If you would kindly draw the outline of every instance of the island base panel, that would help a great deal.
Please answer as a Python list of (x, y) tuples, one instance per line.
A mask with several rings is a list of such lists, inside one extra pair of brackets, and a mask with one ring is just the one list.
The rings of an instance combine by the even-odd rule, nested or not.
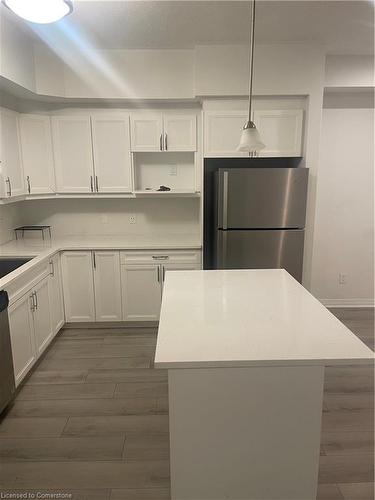
[(324, 366), (299, 366), (292, 367), (209, 368), (205, 369), (172, 369), (168, 371), (169, 379), (170, 441), (171, 453), (171, 500), (286, 500), (315, 500), (317, 491), (324, 374)]

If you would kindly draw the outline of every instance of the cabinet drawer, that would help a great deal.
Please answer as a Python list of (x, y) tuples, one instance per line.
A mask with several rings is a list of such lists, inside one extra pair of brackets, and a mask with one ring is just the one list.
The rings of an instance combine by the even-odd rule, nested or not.
[(47, 276), (50, 272), (49, 260), (42, 262), (23, 274), (18, 278), (16, 279), (10, 284), (6, 286), (6, 291), (8, 292), (10, 303), (11, 304), (17, 300), (40, 281)]
[(158, 263), (194, 263), (198, 265), (200, 262), (200, 251), (162, 251), (132, 252), (128, 252), (120, 252), (120, 258), (121, 264), (132, 265)]

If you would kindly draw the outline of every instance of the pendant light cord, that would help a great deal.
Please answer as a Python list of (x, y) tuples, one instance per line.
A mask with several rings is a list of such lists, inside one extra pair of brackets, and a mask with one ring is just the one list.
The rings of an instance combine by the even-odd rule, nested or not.
[(253, 78), (253, 70), (254, 48), (255, 25), (255, 4), (256, 0), (252, 0), (251, 17), (251, 24), (250, 47), (250, 63), (249, 86), (249, 113), (248, 118), (249, 122), (251, 121), (252, 101)]

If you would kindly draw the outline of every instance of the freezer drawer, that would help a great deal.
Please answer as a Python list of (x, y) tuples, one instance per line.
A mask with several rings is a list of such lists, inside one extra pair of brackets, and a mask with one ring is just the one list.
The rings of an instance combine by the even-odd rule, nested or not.
[(217, 190), (217, 228), (244, 229), (252, 228), (256, 229), (271, 228), (304, 228), (305, 222), (308, 173), (308, 168), (231, 168), (231, 169), (218, 169)]
[(304, 244), (304, 230), (218, 230), (216, 234), (216, 269), (261, 269), (284, 268), (301, 283), (302, 280), (303, 254)]

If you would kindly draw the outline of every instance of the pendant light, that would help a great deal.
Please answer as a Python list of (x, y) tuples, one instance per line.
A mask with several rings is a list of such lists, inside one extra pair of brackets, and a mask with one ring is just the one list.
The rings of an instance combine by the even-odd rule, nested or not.
[(71, 13), (73, 9), (73, 5), (71, 0), (2, 0), (5, 6), (7, 7), (18, 16), (32, 23), (45, 24), (56, 22)]
[(254, 48), (255, 22), (255, 0), (252, 0), (252, 10), (250, 44), (250, 63), (249, 86), (249, 102), (248, 121), (244, 124), (240, 141), (240, 143), (237, 149), (240, 151), (248, 152), (250, 156), (255, 156), (259, 150), (265, 148), (265, 144), (261, 140), (260, 135), (254, 123), (251, 119), (252, 107), (253, 70)]

